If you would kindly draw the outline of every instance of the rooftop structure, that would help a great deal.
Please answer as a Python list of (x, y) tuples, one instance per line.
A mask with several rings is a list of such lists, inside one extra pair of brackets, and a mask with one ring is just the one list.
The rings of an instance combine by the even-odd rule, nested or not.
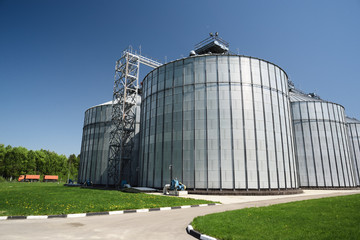
[(224, 40), (218, 36), (218, 32), (214, 33), (216, 34), (211, 33), (209, 34), (210, 36), (206, 39), (195, 45), (195, 53), (199, 55), (203, 54), (212, 53), (216, 53), (220, 54), (223, 53), (227, 53), (229, 50), (229, 43)]

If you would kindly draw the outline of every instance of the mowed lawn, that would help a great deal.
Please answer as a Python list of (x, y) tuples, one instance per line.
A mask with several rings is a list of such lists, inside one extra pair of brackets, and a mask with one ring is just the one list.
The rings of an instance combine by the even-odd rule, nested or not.
[(194, 219), (192, 225), (197, 231), (221, 239), (303, 239), (360, 239), (360, 194), (354, 195), (302, 201), (276, 205), (267, 207), (251, 208), (212, 214), (200, 217)]
[(203, 200), (197, 200), (184, 198), (161, 196), (157, 196), (141, 193), (126, 193), (118, 191), (87, 189), (76, 187), (66, 187), (60, 184), (54, 183), (14, 183), (4, 182), (0, 184), (0, 216), (12, 216), (21, 215), (25, 216), (32, 215), (47, 215), (94, 212), (149, 208), (153, 208), (211, 203), (211, 202)]

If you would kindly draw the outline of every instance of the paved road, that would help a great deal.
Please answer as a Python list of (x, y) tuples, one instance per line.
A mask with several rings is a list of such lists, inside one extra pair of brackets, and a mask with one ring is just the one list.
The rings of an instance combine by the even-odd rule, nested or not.
[(190, 239), (195, 240), (191, 236), (187, 234), (185, 229), (194, 217), (211, 213), (250, 207), (259, 206), (263, 206), (301, 200), (353, 194), (359, 194), (360, 190), (354, 191), (312, 191), (301, 194), (289, 196), (273, 196), (259, 201), (254, 197), (249, 197), (247, 202), (243, 196), (239, 196), (240, 201), (236, 202), (233, 197), (231, 203), (218, 206), (212, 206), (163, 211), (140, 213), (132, 213), (119, 215), (86, 217), (82, 218), (64, 219), (26, 220), (8, 220), (0, 221), (0, 239), (8, 240), (17, 239), (73, 239), (158, 239)]

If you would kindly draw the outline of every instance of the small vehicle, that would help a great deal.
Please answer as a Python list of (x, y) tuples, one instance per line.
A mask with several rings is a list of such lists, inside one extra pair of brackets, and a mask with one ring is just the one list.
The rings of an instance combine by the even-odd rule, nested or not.
[(45, 175), (43, 181), (44, 182), (57, 182), (58, 180), (58, 176), (56, 175)]
[(40, 175), (20, 175), (18, 179), (19, 182), (35, 182), (40, 181)]

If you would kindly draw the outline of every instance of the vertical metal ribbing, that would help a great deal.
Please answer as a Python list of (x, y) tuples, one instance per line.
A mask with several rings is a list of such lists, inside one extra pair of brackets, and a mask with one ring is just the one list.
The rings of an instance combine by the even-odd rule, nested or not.
[[(184, 96), (185, 78), (185, 63), (183, 60), (182, 82), (182, 127), (181, 125), (182, 132), (181, 149), (181, 160), (182, 166), (181, 181), (184, 182), (184, 153), (183, 155), (184, 147), (184, 102), (185, 104)], [(195, 139), (195, 117), (194, 119), (194, 141)], [(195, 111), (195, 100), (194, 102), (194, 113)], [(195, 158), (194, 156), (194, 160), (195, 162)], [(195, 145), (195, 140), (194, 143)], [(195, 82), (195, 79), (194, 80)], [(195, 92), (194, 93), (195, 95)]]
[[(149, 175), (150, 169), (149, 165), (150, 159), (150, 148), (151, 130), (151, 118), (152, 108), (151, 110), (153, 94), (152, 93), (152, 80), (153, 82), (152, 76), (152, 72), (151, 74), (151, 82), (150, 89), (151, 87), (150, 94), (148, 97), (149, 102), (150, 100), (149, 106), (149, 110), (147, 111), (149, 115), (149, 119), (148, 136), (148, 144), (147, 161), (146, 178), (146, 186), (149, 186)], [(149, 81), (148, 82), (149, 84)]]
[[(262, 77), (261, 63), (259, 60), (260, 81), (261, 83), (262, 107), (263, 106), (263, 119), (265, 135), (265, 140), (266, 158), (267, 165), (268, 181), (268, 188), (270, 192), (271, 190), (270, 171), (269, 164), (269, 158), (268, 147), (267, 130), (266, 119), (265, 108), (264, 91), (264, 85)], [(270, 89), (269, 91), (271, 91)], [(270, 79), (269, 80), (270, 82)]]
[[(344, 185), (346, 188), (346, 181), (345, 177), (344, 168), (342, 160), (343, 159), (342, 154), (342, 152), (340, 146), (340, 141), (338, 131), (339, 133), (338, 126), (338, 121), (335, 120), (336, 136), (337, 136), (338, 147), (340, 156), (340, 160), (342, 172), (343, 174)], [(332, 106), (334, 117), (336, 120), (334, 106), (332, 103)]]
[[(193, 117), (192, 115), (194, 122), (194, 131), (193, 135), (194, 139), (194, 145), (196, 141), (195, 140), (196, 134), (195, 136), (196, 122), (196, 118), (195, 120), (196, 114), (196, 100), (195, 96), (196, 96), (195, 86), (197, 85), (196, 80), (195, 68), (196, 62), (194, 58), (192, 61), (192, 73), (191, 73), (193, 77), (193, 81), (194, 101), (193, 100), (194, 104)], [(194, 163), (196, 160), (196, 152), (195, 152), (196, 147), (195, 145), (194, 154)], [(194, 179), (194, 190), (195, 188), (195, 177)], [(204, 96), (206, 94), (206, 90), (205, 88), (205, 92)], [(195, 168), (194, 170), (194, 177), (195, 175)], [(184, 104), (184, 100), (183, 98), (183, 102)], [(205, 99), (204, 101), (206, 101)], [(184, 98), (184, 95), (183, 96)], [(183, 120), (184, 122), (184, 119)], [(205, 128), (206, 130), (206, 127)], [(207, 146), (206, 147), (207, 149)]]
[[(96, 170), (98, 167), (98, 154), (96, 154), (95, 170), (95, 176), (94, 183), (96, 183), (97, 178), (98, 174), (97, 174)], [(95, 150), (100, 151), (98, 150), (99, 148), (100, 132), (100, 129), (101, 123), (95, 125), (98, 125), (98, 130), (97, 145), (97, 149)], [(100, 115), (101, 117), (102, 109), (102, 105), (100, 108)], [(97, 118), (96, 116), (95, 120), (96, 122), (96, 118)], [(98, 112), (98, 111), (99, 110), (95, 111)], [(96, 114), (98, 114), (97, 112)]]
[(305, 164), (307, 179), (307, 185), (310, 186), (309, 175), (308, 171), (307, 158), (305, 142), (304, 130), (303, 123), (302, 112), (301, 107), (301, 103), (299, 103), (300, 122), (301, 126), (302, 135), (303, 143), (304, 156), (305, 160)]
[(174, 124), (173, 125), (174, 121), (174, 87), (175, 69), (175, 62), (173, 65), (172, 88), (172, 112), (171, 110), (172, 122), (171, 139), (171, 152), (170, 156), (171, 162), (170, 161), (171, 166), (170, 175), (170, 180), (174, 179), (173, 178), (173, 160), (174, 136), (173, 132)]
[[(272, 88), (270, 74), (269, 63), (267, 63), (269, 79), (270, 90), (271, 108), (272, 115), (273, 131), (273, 137), (274, 135), (273, 141), (274, 139), (275, 157), (276, 168), (277, 176), (277, 187), (279, 191), (280, 189), (279, 172), (277, 158), (277, 148), (276, 139), (275, 122), (274, 111), (272, 93), (275, 90)], [(275, 76), (275, 68), (274, 70), (274, 78)], [(276, 83), (276, 78), (274, 80)], [(276, 92), (277, 94), (277, 91)]]
[[(98, 136), (98, 149), (96, 165), (96, 169), (99, 169), (99, 172), (101, 172), (101, 166), (103, 151), (102, 149), (104, 149), (103, 144), (100, 147), (100, 139), (102, 134), (101, 130), (101, 126), (105, 126), (105, 124), (103, 120), (102, 121), (103, 113), (105, 110), (106, 113), (105, 107), (106, 109), (106, 106), (102, 106), (100, 107), (101, 111), (100, 116), (100, 120), (98, 124), (99, 125)], [(104, 177), (100, 174), (96, 174), (98, 177), (100, 183), (103, 183), (102, 178)], [(103, 141), (104, 143), (104, 136), (102, 136)], [(104, 110), (102, 109), (104, 108)], [(100, 157), (99, 155), (100, 153)]]
[[(290, 185), (291, 189), (293, 188), (292, 173), (291, 163), (290, 156), (290, 150), (288, 130), (288, 123), (289, 119), (289, 117), (287, 122), (286, 120), (286, 113), (285, 111), (284, 113), (285, 129), (285, 130), (287, 146), (288, 157), (289, 167)], [(288, 106), (285, 101), (285, 99), (284, 94), (287, 98), (287, 91), (286, 86), (283, 85), (285, 78), (284, 80), (281, 76), (281, 82), (283, 91), (282, 94), (283, 104), (284, 112), (285, 110), (285, 106)], [(291, 111), (289, 110), (291, 109), (287, 108), (288, 111)], [(286, 95), (285, 93), (286, 91)], [(287, 81), (286, 82), (287, 84)], [(285, 159), (284, 160), (285, 162)]]
[[(325, 103), (320, 103), (321, 109), (322, 114), (323, 122), (326, 144), (327, 153), (329, 165), (330, 175), (332, 188), (333, 186), (334, 188), (333, 177), (331, 164), (330, 157), (329, 146), (328, 142), (328, 138), (326, 128), (326, 124), (324, 115), (323, 104)], [(329, 116), (329, 111), (328, 114)]]
[(84, 125), (83, 129), (82, 142), (80, 156), (80, 161), (78, 173), (78, 181), (79, 183), (82, 182), (83, 174), (84, 166), (83, 168), (84, 162), (84, 158), (86, 142), (87, 131), (86, 124), (86, 114), (85, 112), (84, 119)]
[(234, 149), (234, 139), (233, 134), (234, 136), (233, 123), (233, 118), (232, 99), (232, 81), (231, 77), (230, 60), (230, 56), (228, 56), (227, 59), (228, 60), (227, 64), (228, 68), (229, 84), (229, 95), (230, 113), (230, 121), (231, 147), (232, 168), (232, 176), (233, 190), (234, 192), (236, 187), (235, 184), (236, 180), (235, 179), (235, 168)]
[[(260, 178), (259, 171), (258, 154), (257, 135), (256, 120), (255, 107), (254, 88), (253, 78), (252, 67), (252, 60), (253, 59), (249, 58), (250, 71), (251, 85), (252, 96), (253, 114), (254, 127), (255, 145), (255, 157), (256, 161), (257, 177), (257, 181), (258, 189), (260, 192)], [(260, 66), (260, 61), (259, 64)]]
[(81, 182), (83, 165), (83, 160), (82, 155), (84, 152), (84, 142), (85, 138), (84, 129), (83, 127), (83, 132), (81, 144), (80, 159), (78, 173), (78, 180), (76, 180), (80, 183)]
[[(318, 119), (319, 119), (317, 114), (316, 103), (314, 102), (313, 101), (314, 105), (315, 115), (316, 123), (318, 138), (319, 146), (320, 150), (320, 154), (322, 169), (324, 185), (326, 188), (326, 184), (325, 173), (323, 160), (322, 147), (320, 135)], [(319, 104), (321, 105), (320, 101)]]
[[(329, 121), (331, 135), (333, 146), (333, 150), (335, 159), (336, 173), (337, 171), (338, 184), (340, 187), (340, 181), (339, 172), (337, 159), (335, 147), (334, 136), (332, 126), (332, 121)], [(329, 103), (326, 104), (327, 106), (329, 117), (330, 120), (330, 114)]]
[(220, 187), (220, 191), (222, 191), (222, 170), (221, 163), (222, 165), (221, 152), (222, 148), (221, 143), (221, 131), (220, 111), (220, 93), (219, 95), (220, 88), (218, 68), (218, 56), (216, 56), (216, 73), (217, 91), (217, 103), (218, 121), (218, 157), (219, 161), (218, 162), (219, 169)]
[(94, 147), (95, 137), (95, 129), (96, 131), (95, 123), (94, 125), (96, 118), (96, 112), (94, 108), (93, 111), (95, 113), (94, 124), (93, 122), (91, 126), (93, 128), (91, 128), (93, 133), (92, 136), (92, 141), (90, 157), (89, 166), (88, 164), (89, 170), (89, 178), (92, 182), (93, 181), (92, 176), (93, 178), (92, 169), (92, 165), (94, 156), (93, 152), (94, 154), (94, 149), (95, 145)]
[(195, 111), (196, 107), (195, 94), (195, 77), (194, 64), (193, 67), (193, 81), (194, 81), (192, 85), (193, 91), (193, 107), (191, 119), (193, 119), (193, 151), (194, 169), (194, 189), (196, 189), (196, 170), (196, 144), (196, 137), (195, 130), (196, 132), (195, 119)]
[(244, 157), (245, 173), (245, 177), (246, 189), (248, 192), (248, 181), (247, 164), (246, 141), (245, 142), (246, 136), (245, 130), (246, 128), (245, 124), (244, 111), (244, 103), (243, 90), (242, 73), (241, 58), (243, 57), (240, 57), (239, 61), (240, 75), (240, 79), (241, 97), (242, 115), (243, 131), (243, 135), (244, 153)]
[[(358, 131), (357, 124), (354, 124), (354, 125), (356, 132), (356, 138), (358, 143), (359, 151), (360, 149), (360, 139), (359, 141), (360, 137)], [(358, 180), (359, 180), (358, 184), (360, 187), (360, 174), (359, 167), (357, 167), (358, 173)], [(356, 156), (356, 153), (354, 159), (354, 160), (356, 163), (357, 164), (358, 164), (358, 160)], [(354, 148), (354, 154), (355, 152), (355, 146)], [(353, 139), (352, 141), (354, 141)]]
[[(355, 168), (355, 164), (352, 164), (352, 161), (356, 161), (356, 158), (352, 159), (351, 155), (350, 138), (347, 125), (346, 123), (346, 119), (344, 119), (344, 133), (345, 143), (347, 146), (348, 161), (349, 171), (351, 175), (350, 176), (352, 179), (353, 184), (352, 185), (354, 188), (356, 185), (356, 179), (355, 173), (356, 169)], [(344, 116), (345, 118), (345, 114), (344, 112)]]
[(313, 163), (315, 175), (316, 185), (317, 188), (318, 186), (317, 171), (316, 167), (315, 158), (314, 150), (313, 137), (311, 125), (311, 121), (309, 111), (309, 105), (308, 103), (310, 102), (306, 102), (307, 112), (308, 116), (309, 128), (310, 134), (310, 138), (312, 153)]
[[(293, 114), (294, 114), (293, 110), (297, 104), (298, 105), (299, 107), (299, 113), (300, 115), (300, 102), (290, 104), (292, 105), (290, 112), (289, 113), (289, 114), (291, 118), (290, 120), (291, 124), (291, 129), (293, 133), (293, 136), (291, 140), (293, 141), (294, 151), (293, 153), (295, 158), (294, 161), (294, 169), (296, 164), (296, 166), (297, 171), (295, 172), (296, 176), (295, 179), (297, 179), (298, 185), (299, 188), (301, 184), (302, 186), (300, 179), (300, 173), (299, 160), (298, 144), (297, 139), (295, 135), (295, 125), (294, 118)], [(300, 119), (300, 127), (302, 123)], [(304, 143), (303, 144), (304, 146)]]
[[(155, 98), (156, 103), (155, 104), (155, 114), (154, 119), (155, 117), (154, 135), (154, 156), (153, 161), (154, 165), (153, 170), (153, 186), (156, 187), (155, 180), (155, 173), (156, 165), (157, 151), (156, 147), (157, 147), (157, 122), (158, 117), (157, 113), (158, 107), (158, 90), (159, 86), (158, 82), (159, 76), (159, 70), (157, 70), (156, 83), (156, 93), (155, 95), (152, 91), (152, 94)], [(152, 73), (152, 81), (155, 81), (153, 80), (155, 80)], [(153, 82), (152, 82), (152, 86), (153, 84)]]
[[(339, 120), (339, 125), (341, 137), (343, 149), (344, 158), (348, 181), (348, 185), (351, 186), (350, 175), (351, 177), (351, 171), (349, 171), (350, 169), (348, 166), (348, 162), (350, 159), (348, 153), (349, 155), (349, 151), (348, 146), (346, 143), (346, 136), (344, 136), (345, 134), (346, 128), (345, 124), (341, 121), (341, 115), (339, 111), (339, 107), (336, 107)], [(343, 133), (344, 131), (344, 135)]]
[(83, 150), (81, 150), (80, 161), (81, 159), (81, 172), (80, 176), (81, 182), (84, 178), (85, 164), (86, 157), (87, 141), (88, 131), (88, 127), (86, 126), (84, 126), (83, 131)]
[(352, 185), (349, 181), (349, 186), (356, 186), (354, 173), (355, 171), (354, 167), (352, 164), (351, 149), (350, 151), (349, 135), (347, 130), (347, 126), (344, 119), (343, 127), (344, 143), (347, 147), (347, 148), (346, 152), (348, 157), (348, 161), (346, 162), (348, 167), (349, 179), (350, 177), (352, 181)]
[[(89, 178), (92, 182), (91, 178), (93, 177), (92, 174), (92, 165), (94, 154), (93, 155), (94, 151), (94, 147), (95, 137), (95, 131), (96, 127), (93, 123), (92, 127), (93, 131), (92, 142), (92, 146), (90, 147), (92, 147), (90, 158), (91, 159), (90, 164), (89, 174)], [(93, 108), (93, 112), (95, 112), (94, 123), (96, 122), (96, 117), (97, 113), (96, 108)]]
[[(281, 122), (281, 117), (280, 110), (281, 112), (280, 105), (279, 94), (278, 77), (276, 73), (276, 70), (274, 66), (275, 81), (276, 85), (276, 87), (277, 91), (276, 91), (278, 106), (278, 113), (280, 126), (281, 142), (282, 155), (283, 161), (284, 180), (285, 184), (285, 189), (287, 189), (287, 184), (286, 171), (285, 158), (284, 153), (283, 134), (284, 134)], [(280, 81), (281, 83), (281, 79), (280, 77)]]
[(87, 125), (86, 127), (86, 135), (85, 139), (84, 156), (84, 160), (83, 165), (82, 176), (85, 183), (86, 181), (87, 168), (86, 165), (87, 167), (88, 155), (89, 141), (90, 129)]
[(145, 114), (144, 108), (145, 102), (146, 100), (144, 96), (145, 96), (145, 92), (144, 87), (145, 82), (143, 82), (141, 98), (140, 113), (140, 139), (139, 160), (139, 169), (138, 173), (139, 177), (139, 185), (143, 185), (143, 170), (142, 172), (143, 166), (143, 158), (145, 146), (144, 143), (144, 112)]
[[(358, 164), (356, 151), (355, 146), (354, 134), (353, 133), (352, 125), (354, 125), (354, 126), (356, 130), (357, 133), (356, 124), (350, 124), (349, 122), (348, 127), (350, 131), (350, 136), (348, 136), (352, 139), (348, 139), (351, 141), (353, 148), (353, 158), (354, 158), (353, 160), (355, 164), (356, 168), (357, 174), (355, 174), (358, 179), (357, 180), (358, 184), (360, 181), (360, 174)], [(356, 138), (358, 142), (358, 135), (356, 135)], [(360, 143), (359, 145), (359, 150), (360, 148)]]
[[(208, 125), (207, 123), (208, 119), (208, 115), (207, 100), (208, 102), (207, 95), (208, 95), (207, 92), (208, 87), (207, 82), (207, 73), (206, 68), (207, 70), (206, 64), (206, 60), (204, 57), (204, 75), (205, 97), (206, 106), (205, 109), (205, 128), (206, 148), (205, 152), (206, 154), (206, 189), (208, 192), (209, 188), (209, 165), (208, 146)], [(194, 185), (195, 183), (195, 178), (194, 180)]]
[(294, 180), (295, 188), (300, 187), (300, 176), (299, 172), (298, 153), (297, 144), (296, 140), (295, 131), (295, 126), (292, 107), (293, 104), (290, 103), (290, 99), (288, 96), (288, 102), (287, 100), (288, 105), (288, 109), (289, 109), (288, 113), (289, 119), (289, 124), (290, 124), (289, 128), (291, 136), (290, 139), (292, 147), (291, 147), (293, 158), (294, 178)]
[[(84, 180), (86, 183), (88, 173), (89, 155), (90, 142), (91, 134), (91, 124), (90, 126), (91, 117), (88, 121), (87, 130), (86, 148), (85, 150), (86, 156), (85, 158), (87, 160), (84, 163)], [(90, 109), (89, 112), (89, 117), (91, 116), (90, 114), (92, 114), (92, 109)]]
[[(141, 142), (142, 146), (141, 153), (142, 157), (141, 158), (141, 167), (140, 171), (141, 173), (141, 177), (140, 181), (142, 185), (145, 184), (145, 170), (146, 172), (145, 165), (145, 141), (146, 133), (145, 135), (146, 129), (146, 106), (148, 99), (146, 95), (146, 98), (142, 99), (141, 108), (142, 108), (141, 113), (141, 129), (142, 127), (141, 134), (142, 135)], [(143, 95), (145, 95), (146, 89), (147, 84), (144, 80), (143, 91)]]
[(164, 142), (165, 124), (165, 107), (166, 89), (166, 71), (167, 65), (165, 65), (164, 68), (164, 78), (163, 103), (163, 115), (162, 138), (162, 150), (161, 167), (161, 184), (163, 187), (165, 183), (164, 176), (164, 172), (166, 168), (164, 170), (164, 154), (165, 150), (164, 146), (165, 140)]
[[(86, 157), (85, 170), (84, 168), (85, 172), (84, 171), (85, 183), (87, 179), (89, 174), (88, 170), (89, 160), (89, 154), (90, 156), (89, 151), (91, 150), (89, 150), (91, 146), (90, 147), (90, 142), (92, 130), (92, 124), (91, 126), (89, 122), (88, 123), (88, 129), (87, 144)], [(92, 114), (92, 109), (90, 109), (91, 116), (90, 114), (91, 117)], [(91, 123), (91, 119), (90, 117), (90, 121)]]
[(84, 114), (84, 116), (83, 131), (81, 144), (80, 159), (78, 173), (78, 182), (80, 183), (82, 178), (83, 162), (84, 145), (85, 143), (84, 144), (85, 138), (85, 134), (86, 118), (86, 114)]

